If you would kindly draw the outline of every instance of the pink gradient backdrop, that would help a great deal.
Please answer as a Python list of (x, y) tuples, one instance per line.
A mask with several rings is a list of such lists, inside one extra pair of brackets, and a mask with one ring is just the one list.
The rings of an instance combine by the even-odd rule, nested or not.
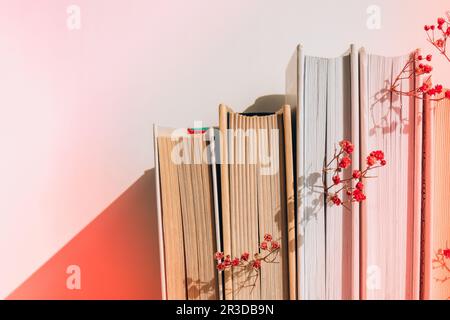
[[(173, 126), (189, 126), (195, 120), (203, 120), (208, 125), (217, 123), (217, 105), (223, 101), (239, 110), (251, 104), (259, 96), (284, 93), (284, 69), (297, 43), (302, 42), (308, 54), (331, 56), (341, 54), (352, 43), (365, 46), (368, 51), (388, 55), (404, 54), (417, 46), (434, 53), (426, 42), (422, 28), (423, 24), (432, 22), (450, 6), (446, 1), (350, 1), (271, 1), (267, 0), (231, 1), (138, 1), (74, 0), (0, 1), (0, 118), (1, 172), (0, 195), (0, 297), (5, 297), (51, 257), (153, 165), (152, 126), (153, 122)], [(379, 31), (366, 29), (366, 7), (376, 3), (381, 8), (382, 27)], [(81, 30), (71, 31), (66, 28), (66, 7), (76, 3), (81, 9)], [(435, 59), (435, 79), (444, 82), (450, 66), (441, 59)]]

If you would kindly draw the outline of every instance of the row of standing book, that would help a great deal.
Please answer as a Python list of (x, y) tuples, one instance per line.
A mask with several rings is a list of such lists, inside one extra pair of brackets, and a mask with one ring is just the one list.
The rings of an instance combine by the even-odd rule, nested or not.
[[(305, 55), (302, 47), (298, 46), (286, 69), (286, 106), (274, 106), (273, 113), (237, 113), (225, 105), (219, 107), (219, 125), (215, 128), (174, 129), (156, 126), (154, 142), (160, 242), (161, 285), (164, 299), (446, 299), (450, 294), (450, 281), (441, 281), (446, 278), (445, 270), (433, 270), (433, 258), (438, 249), (445, 248), (449, 239), (450, 213), (447, 203), (449, 194), (450, 168), (448, 158), (450, 139), (446, 129), (450, 124), (450, 106), (447, 99), (438, 102), (390, 93), (389, 87), (413, 53), (397, 57), (386, 57), (367, 53), (352, 46), (346, 54), (336, 58), (324, 58)], [(365, 181), (367, 200), (347, 207), (329, 205), (323, 191), (323, 182), (327, 183), (332, 177), (323, 172), (324, 163), (332, 157), (337, 143), (343, 139), (352, 141), (355, 146), (350, 170), (363, 166), (369, 150), (382, 149), (389, 164), (377, 173), (377, 178)], [(221, 271), (217, 270), (214, 254), (217, 250), (238, 258), (242, 252), (259, 252), (262, 235), (270, 233), (281, 245), (276, 262), (262, 266), (255, 280), (248, 286), (246, 273), (232, 268)], [(419, 75), (398, 82), (404, 92), (414, 89), (420, 79)]]

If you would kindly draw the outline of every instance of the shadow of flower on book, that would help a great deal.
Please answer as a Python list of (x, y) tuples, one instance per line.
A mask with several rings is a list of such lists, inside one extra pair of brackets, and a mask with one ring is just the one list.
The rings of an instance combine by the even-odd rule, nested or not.
[(193, 279), (189, 276), (186, 280), (188, 295), (189, 300), (194, 300), (203, 299), (201, 300), (209, 299), (213, 299), (218, 296), (217, 287), (217, 280), (214, 278), (209, 281), (202, 281), (199, 279)]
[[(251, 293), (257, 286), (257, 281), (260, 280), (261, 272), (261, 266), (255, 267), (252, 263), (241, 267), (241, 269), (236, 272), (235, 271), (235, 275), (244, 275), (245, 279), (239, 282), (237, 288), (233, 290), (233, 294), (238, 294), (242, 290), (246, 288), (250, 288)], [(270, 252), (264, 256), (261, 260), (266, 263), (274, 264), (278, 264), (277, 258), (279, 254), (279, 248), (274, 251)]]
[[(384, 135), (395, 132), (400, 125), (402, 134), (408, 134), (410, 125), (409, 112), (406, 111), (403, 104), (403, 98), (399, 95), (391, 92), (391, 82), (385, 79), (385, 86), (373, 96), (373, 101), (370, 107), (370, 119), (371, 126), (369, 130), (369, 136), (373, 136), (380, 132)], [(410, 104), (414, 104), (414, 99), (410, 99)]]
[(304, 176), (299, 177), (298, 182), (299, 187), (298, 190), (298, 205), (301, 207), (305, 201), (304, 201), (306, 197), (314, 197), (310, 202), (304, 209), (305, 213), (303, 218), (301, 222), (306, 222), (316, 217), (318, 212), (323, 208), (324, 204), (324, 196), (322, 176), (321, 172), (312, 172), (305, 180)]
[[(305, 225), (310, 221), (318, 218), (318, 214), (323, 211), (325, 198), (322, 178), (322, 174), (319, 172), (314, 172), (309, 174), (306, 178), (303, 175), (298, 178), (298, 184), (297, 196), (298, 202), (297, 206), (300, 208), (303, 208), (303, 213), (300, 218), (299, 225)], [(300, 231), (297, 242), (298, 241), (297, 245), (302, 247), (303, 243), (303, 237)], [(307, 201), (304, 200), (307, 198), (313, 197), (311, 200)], [(305, 208), (303, 206), (306, 204)]]

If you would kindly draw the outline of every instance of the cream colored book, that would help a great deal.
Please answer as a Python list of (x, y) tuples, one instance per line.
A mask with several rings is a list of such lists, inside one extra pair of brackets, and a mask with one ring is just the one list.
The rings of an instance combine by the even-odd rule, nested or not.
[(163, 299), (221, 299), (221, 282), (213, 258), (215, 253), (220, 247), (220, 240), (218, 223), (217, 190), (215, 160), (214, 137), (211, 130), (169, 129), (154, 126), (154, 134), (157, 196), (158, 204), (158, 220), (159, 224), (162, 285)]
[(291, 123), (291, 109), (285, 105), (279, 112), (272, 114), (242, 114), (234, 112), (223, 104), (219, 108), (220, 127), (222, 224), (224, 252), (232, 257), (240, 257), (242, 253), (265, 255), (266, 251), (261, 248), (263, 235), (270, 234), (281, 246), (273, 262), (263, 262), (259, 271), (255, 272), (250, 268), (231, 268), (224, 271), (225, 299), (284, 299), (295, 298), (295, 234), (293, 188), (293, 165)]
[[(422, 101), (413, 97), (390, 92), (390, 88), (396, 81), (397, 76), (415, 53), (397, 57), (387, 57), (367, 53), (361, 48), (360, 55), (361, 137), (361, 162), (365, 160), (371, 150), (383, 150), (388, 164), (378, 171), (375, 178), (364, 181), (367, 198), (362, 204), (361, 221), (361, 299), (419, 299), (421, 214), (422, 195), (421, 191), (422, 181)], [(414, 75), (399, 79), (397, 88), (403, 92), (409, 92), (415, 89), (417, 80)], [(415, 71), (414, 64), (409, 67)]]

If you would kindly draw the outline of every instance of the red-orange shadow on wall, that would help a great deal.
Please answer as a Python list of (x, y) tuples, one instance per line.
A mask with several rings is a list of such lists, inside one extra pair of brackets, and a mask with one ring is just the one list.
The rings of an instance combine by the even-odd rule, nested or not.
[[(7, 299), (161, 299), (157, 225), (154, 174), (154, 169), (148, 171), (141, 177), (105, 210), (14, 291), (10, 295)], [(78, 265), (81, 270), (81, 289), (68, 289), (65, 282), (69, 276), (66, 272), (69, 265)]]

